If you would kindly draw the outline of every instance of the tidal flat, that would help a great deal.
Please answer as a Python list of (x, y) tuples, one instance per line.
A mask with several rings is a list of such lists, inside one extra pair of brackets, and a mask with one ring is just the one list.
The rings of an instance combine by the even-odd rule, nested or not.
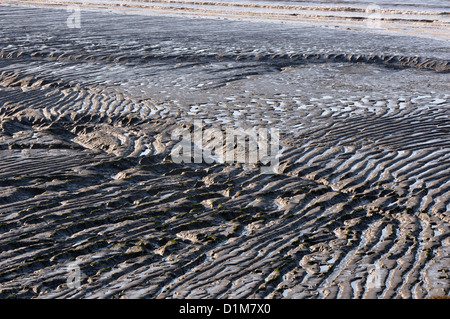
[[(413, 1), (400, 1), (397, 5), (380, 2), (376, 11), (367, 11), (368, 1), (341, 1), (326, 7), (318, 1), (224, 1), (220, 3), (180, 1), (83, 1), (35, 1), (1, 1), (0, 15), (0, 298), (278, 298), (361, 299), (426, 298), (448, 296), (450, 287), (450, 108), (450, 9), (437, 0), (420, 5)], [(272, 174), (262, 173), (263, 161), (174, 161), (173, 150), (179, 141), (172, 134), (180, 128), (189, 133), (195, 132), (195, 120), (212, 131), (271, 129), (279, 131), (278, 165)]]

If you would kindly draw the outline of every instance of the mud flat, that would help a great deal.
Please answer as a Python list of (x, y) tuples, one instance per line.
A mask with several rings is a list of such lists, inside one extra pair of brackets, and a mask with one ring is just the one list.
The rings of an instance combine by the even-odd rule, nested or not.
[[(37, 1), (8, 1), (0, 5), (0, 298), (425, 298), (448, 295), (450, 287), (450, 212), (450, 43), (441, 36), (398, 35), (370, 30), (327, 28), (292, 23), (204, 18), (180, 15), (146, 14), (100, 7), (82, 7), (80, 28), (68, 28), (69, 13), (63, 0), (47, 8)], [(276, 174), (261, 174), (261, 163), (175, 163), (170, 153), (178, 142), (170, 137), (176, 128), (194, 129), (194, 120), (201, 120), (206, 128), (274, 128), (280, 131), (279, 168)], [(448, 27), (440, 19), (437, 29)], [(410, 7), (397, 10), (418, 10)]]

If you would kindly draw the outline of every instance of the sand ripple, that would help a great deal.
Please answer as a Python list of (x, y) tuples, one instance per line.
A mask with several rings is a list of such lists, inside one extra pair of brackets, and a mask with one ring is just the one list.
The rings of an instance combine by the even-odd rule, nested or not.
[[(63, 41), (47, 40), (48, 48), (41, 48), (39, 40), (29, 44), (21, 33), (9, 34), (11, 46), (3, 45), (0, 55), (0, 297), (30, 298), (422, 298), (449, 293), (450, 126), (449, 117), (449, 60), (435, 42), (411, 44), (398, 54), (373, 53), (367, 48), (347, 44), (346, 52), (322, 45), (333, 37), (326, 31), (318, 31), (316, 52), (306, 52), (305, 46), (297, 51), (281, 45), (278, 30), (258, 33), (259, 26), (223, 21), (231, 34), (244, 43), (237, 47), (215, 40), (220, 29), (212, 23), (199, 40), (187, 40), (180, 30), (198, 27), (181, 19), (158, 20), (166, 30), (159, 34), (160, 23), (148, 32), (158, 38), (170, 29), (176, 35), (158, 48), (150, 39), (140, 46), (115, 31), (108, 15), (93, 12), (83, 15), (86, 30)], [(206, 127), (274, 127), (280, 129), (282, 149), (279, 174), (261, 174), (258, 164), (175, 164), (170, 157), (172, 131), (180, 125), (191, 129), (193, 119), (201, 119)], [(24, 25), (37, 16), (54, 16), (52, 9), (8, 8), (9, 20), (21, 14)], [(74, 266), (79, 267), (81, 278), (80, 288), (73, 288), (68, 281)], [(108, 36), (115, 40), (90, 48), (75, 43), (96, 43), (96, 39)], [(49, 39), (52, 33), (46, 29), (32, 34), (34, 39)], [(399, 42), (401, 38), (372, 39), (374, 45)], [(207, 42), (208, 52), (187, 46)], [(132, 19), (124, 16), (115, 21), (126, 26)], [(105, 23), (101, 32), (94, 28), (100, 20)], [(187, 54), (174, 53), (174, 48), (186, 48)], [(248, 39), (257, 37), (260, 41), (258, 47)], [(142, 46), (155, 53), (142, 54)], [(244, 25), (251, 36), (242, 32)]]

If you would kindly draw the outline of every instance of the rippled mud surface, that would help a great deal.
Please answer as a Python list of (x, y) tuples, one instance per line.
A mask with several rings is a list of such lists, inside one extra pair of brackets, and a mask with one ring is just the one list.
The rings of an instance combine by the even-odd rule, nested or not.
[[(0, 298), (425, 298), (449, 294), (450, 148), (450, 42), (425, 38), (264, 22), (139, 15), (103, 11), (81, 10), (81, 28), (68, 28), (66, 9), (0, 5)], [(261, 174), (259, 164), (219, 163), (174, 163), (170, 153), (177, 142), (170, 137), (177, 126), (192, 130), (195, 119), (213, 128), (277, 128), (280, 133), (280, 165), (277, 174)], [(71, 269), (79, 269), (79, 285), (73, 285)]]

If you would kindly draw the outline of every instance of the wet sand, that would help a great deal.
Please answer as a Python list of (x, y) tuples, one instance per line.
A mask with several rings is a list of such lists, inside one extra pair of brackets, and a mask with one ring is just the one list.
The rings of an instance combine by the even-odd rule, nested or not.
[[(444, 18), (431, 36), (365, 30), (323, 27), (293, 23), (211, 18), (153, 12), (109, 11), (100, 5), (81, 11), (81, 28), (67, 27), (68, 12), (64, 6), (23, 6), (23, 1), (8, 1), (0, 6), (0, 155), (0, 298), (425, 298), (449, 295), (450, 149), (450, 59), (449, 42), (440, 28), (448, 28)], [(261, 174), (260, 164), (218, 163), (174, 163), (170, 153), (177, 142), (170, 137), (177, 126), (192, 130), (194, 119), (222, 131), (228, 128), (277, 128), (280, 132), (280, 165), (277, 174)], [(80, 287), (72, 287), (69, 279), (75, 266), (80, 270)]]

